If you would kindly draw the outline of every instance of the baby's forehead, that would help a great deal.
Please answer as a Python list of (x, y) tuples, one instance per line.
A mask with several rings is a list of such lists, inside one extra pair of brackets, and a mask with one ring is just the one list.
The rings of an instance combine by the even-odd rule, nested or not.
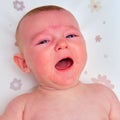
[(23, 27), (26, 23), (27, 25), (30, 21), (32, 22), (36, 22), (40, 21), (42, 25), (43, 24), (48, 23), (52, 25), (53, 24), (55, 23), (52, 23), (58, 21), (59, 23), (63, 22), (61, 23), (68, 23), (68, 25), (71, 21), (72, 24), (75, 24), (79, 27), (78, 23), (76, 19), (69, 11), (61, 10), (51, 10), (49, 11), (38, 11), (34, 13), (34, 12), (30, 14), (27, 14), (22, 20), (20, 24), (20, 25), (23, 24), (24, 24)]
[[(62, 10), (51, 10), (47, 11), (49, 10), (44, 11), (40, 11), (32, 12), (28, 14), (26, 14), (23, 18), (23, 20), (27, 18), (34, 18), (32, 17), (41, 15), (43, 18), (45, 15), (49, 15), (50, 16), (52, 14), (56, 15), (57, 14), (66, 14), (64, 15), (69, 17), (70, 16), (74, 17), (69, 11), (65, 10), (60, 9)], [(51, 19), (51, 18), (50, 17), (50, 19)]]

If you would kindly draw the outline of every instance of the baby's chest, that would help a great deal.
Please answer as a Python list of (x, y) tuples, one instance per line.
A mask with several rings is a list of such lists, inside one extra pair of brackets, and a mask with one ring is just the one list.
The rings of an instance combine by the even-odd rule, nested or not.
[(48, 107), (48, 108), (45, 106), (38, 107), (33, 109), (29, 110), (29, 112), (26, 111), (25, 118), (24, 120), (109, 120), (108, 118), (108, 114), (105, 110), (105, 109), (100, 106), (96, 105), (84, 105), (75, 107), (71, 108), (73, 107), (68, 107), (66, 108), (67, 104), (66, 106), (62, 106), (58, 108), (56, 107), (50, 107), (52, 108)]

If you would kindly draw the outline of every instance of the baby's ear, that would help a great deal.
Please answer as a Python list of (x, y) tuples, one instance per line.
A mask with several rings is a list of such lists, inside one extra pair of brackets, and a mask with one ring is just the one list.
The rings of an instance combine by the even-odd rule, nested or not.
[(22, 54), (20, 53), (16, 54), (15, 54), (13, 58), (14, 61), (17, 66), (24, 72), (29, 73), (30, 71), (29, 67), (28, 67), (26, 62)]

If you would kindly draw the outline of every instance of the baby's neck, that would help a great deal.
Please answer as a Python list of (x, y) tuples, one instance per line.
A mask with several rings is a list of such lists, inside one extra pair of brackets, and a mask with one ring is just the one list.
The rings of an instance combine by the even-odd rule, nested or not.
[(67, 98), (66, 97), (68, 98), (72, 96), (72, 97), (75, 96), (79, 95), (80, 93), (80, 89), (82, 89), (83, 84), (79, 82), (78, 84), (72, 87), (65, 89), (48, 89), (40, 87), (37, 89), (37, 92), (45, 98), (43, 99), (48, 99), (56, 97), (58, 97), (58, 99), (61, 98), (65, 98), (63, 97)]

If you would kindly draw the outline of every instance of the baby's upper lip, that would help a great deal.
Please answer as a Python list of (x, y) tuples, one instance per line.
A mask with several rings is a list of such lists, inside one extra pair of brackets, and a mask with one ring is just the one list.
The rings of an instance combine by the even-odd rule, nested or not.
[(64, 57), (58, 60), (56, 64), (55, 63), (55, 68), (58, 70), (64, 70), (69, 68), (73, 65), (74, 61), (73, 61), (72, 57), (67, 56), (65, 57)]

